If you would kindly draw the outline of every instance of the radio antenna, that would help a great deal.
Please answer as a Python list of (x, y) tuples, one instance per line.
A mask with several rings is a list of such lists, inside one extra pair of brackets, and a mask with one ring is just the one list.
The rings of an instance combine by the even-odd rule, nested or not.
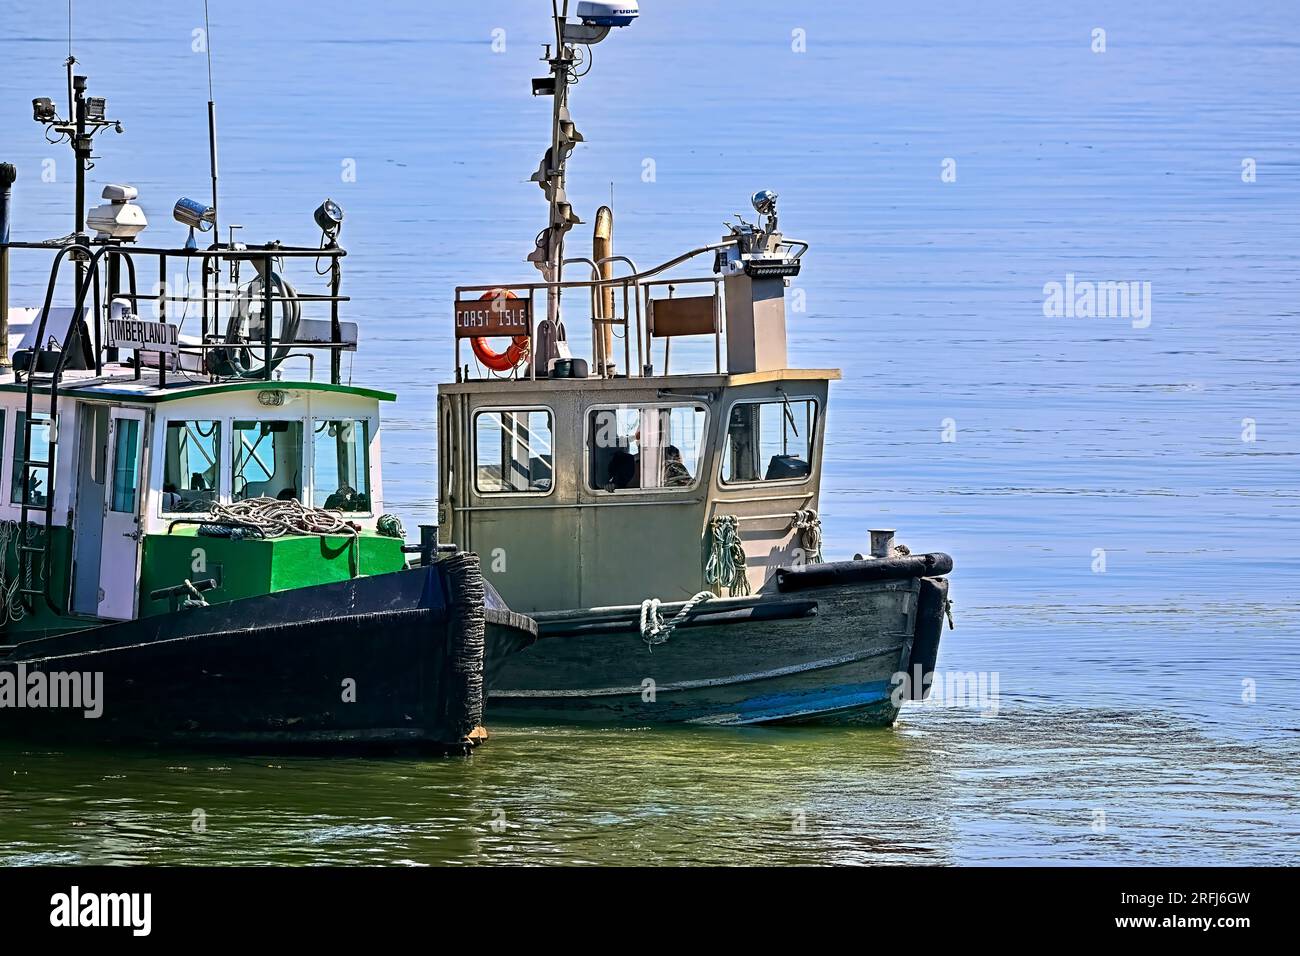
[(212, 221), (214, 237), (219, 236), (217, 217), (218, 205), (218, 171), (215, 104), (213, 91), (212, 68), (211, 35), (208, 5), (208, 0), (204, 0), (205, 40), (209, 92), (208, 109), (208, 124), (213, 217)]

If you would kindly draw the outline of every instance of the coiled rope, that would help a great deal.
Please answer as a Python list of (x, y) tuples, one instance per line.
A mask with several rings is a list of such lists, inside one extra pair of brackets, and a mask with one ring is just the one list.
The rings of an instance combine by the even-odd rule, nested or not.
[(654, 598), (643, 601), (640, 614), (640, 629), (642, 638), (650, 648), (667, 642), (675, 628), (683, 622), (693, 609), (701, 603), (717, 596), (711, 591), (701, 591), (692, 597), (673, 617), (666, 621), (660, 611), (661, 603), (660, 599)]
[(738, 527), (738, 518), (734, 515), (716, 515), (711, 522), (711, 546), (704, 570), (705, 583), (719, 595), (724, 587), (728, 590), (731, 596), (746, 595), (750, 593), (746, 569), (746, 558)]
[(234, 537), (233, 530), (246, 529), (261, 537), (276, 538), (288, 535), (357, 535), (357, 529), (344, 518), (340, 512), (306, 506), (295, 499), (283, 500), (266, 497), (257, 497), (227, 504), (213, 503), (209, 512), (214, 524), (200, 525), (200, 535)]
[(34, 548), (39, 542), (42, 529), (29, 521), (25, 527), (15, 520), (7, 519), (0, 521), (0, 626), (21, 621), (28, 613), (18, 589), (24, 587), (32, 589), (33, 566), (37, 566), (37, 577), (44, 578), (44, 565), (38, 557), (27, 565), (25, 582), (18, 574), (11, 581), (7, 579), (7, 565), (10, 546), (14, 546), (17, 557), (16, 545), (21, 543)]
[(376, 530), (379, 535), (401, 539), (405, 540), (405, 531), (401, 521), (396, 515), (390, 514), (384, 514), (379, 517), (376, 526)]
[(813, 509), (803, 509), (795, 511), (794, 524), (794, 529), (798, 533), (805, 563), (810, 564), (822, 563), (824, 559), (822, 555), (822, 528), (818, 513)]

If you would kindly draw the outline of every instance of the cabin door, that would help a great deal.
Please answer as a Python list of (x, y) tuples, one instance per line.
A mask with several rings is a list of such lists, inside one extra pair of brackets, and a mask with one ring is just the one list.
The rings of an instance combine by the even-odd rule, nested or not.
[(108, 480), (104, 512), (100, 573), (98, 616), (105, 619), (124, 620), (134, 618), (137, 604), (141, 525), (144, 410), (112, 407), (109, 414), (106, 476)]

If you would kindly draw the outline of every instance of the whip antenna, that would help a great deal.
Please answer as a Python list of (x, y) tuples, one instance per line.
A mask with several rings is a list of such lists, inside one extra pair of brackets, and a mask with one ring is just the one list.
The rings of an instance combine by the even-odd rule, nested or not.
[(208, 0), (204, 0), (205, 40), (209, 94), (208, 107), (208, 124), (211, 180), (212, 184), (213, 232), (215, 236), (219, 236), (216, 216), (218, 208), (218, 172), (215, 103), (213, 90), (212, 69), (211, 35), (208, 5)]
[[(215, 103), (213, 90), (212, 67), (211, 36), (208, 0), (204, 0), (204, 36), (207, 64), (207, 71), (209, 98), (207, 105), (211, 188), (211, 219), (214, 244), (220, 244), (218, 218), (219, 211), (218, 194), (218, 162)], [(210, 262), (203, 263), (205, 270), (210, 268), (214, 280), (218, 279), (221, 267), (218, 259), (214, 257)], [(204, 306), (205, 324), (206, 329), (207, 303), (205, 298)]]

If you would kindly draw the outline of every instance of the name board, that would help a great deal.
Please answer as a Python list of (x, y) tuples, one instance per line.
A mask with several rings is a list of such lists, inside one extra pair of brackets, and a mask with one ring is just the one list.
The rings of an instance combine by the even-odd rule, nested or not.
[(129, 313), (119, 318), (108, 318), (107, 323), (107, 347), (111, 348), (177, 354), (179, 350), (178, 327), (165, 322), (143, 320)]
[(455, 305), (455, 334), (457, 338), (529, 335), (531, 330), (530, 299), (497, 297), (490, 299), (456, 300)]

